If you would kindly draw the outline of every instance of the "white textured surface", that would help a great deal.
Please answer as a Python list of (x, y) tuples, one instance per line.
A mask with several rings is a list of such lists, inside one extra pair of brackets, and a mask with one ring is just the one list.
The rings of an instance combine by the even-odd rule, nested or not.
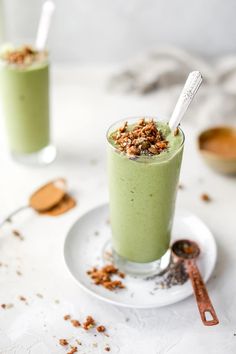
[[(78, 199), (78, 207), (61, 217), (53, 219), (45, 217), (39, 217), (30, 211), (26, 212), (16, 219), (16, 226), (26, 238), (22, 241), (11, 235), (8, 227), (1, 231), (0, 242), (0, 262), (9, 264), (0, 268), (0, 303), (13, 303), (14, 307), (6, 310), (0, 309), (0, 353), (5, 354), (47, 354), (66, 353), (65, 349), (58, 346), (58, 338), (79, 338), (83, 343), (80, 353), (104, 353), (105, 342), (111, 345), (111, 353), (160, 354), (234, 354), (236, 350), (236, 311), (236, 288), (235, 284), (236, 270), (235, 264), (236, 246), (235, 238), (236, 182), (234, 178), (227, 178), (211, 172), (202, 162), (196, 150), (195, 138), (197, 122), (187, 119), (184, 128), (186, 135), (186, 145), (181, 180), (186, 188), (179, 192), (178, 205), (199, 215), (208, 225), (213, 232), (218, 244), (219, 257), (214, 274), (208, 285), (209, 292), (220, 320), (220, 325), (213, 328), (204, 327), (201, 323), (193, 297), (174, 305), (164, 308), (149, 310), (133, 310), (117, 308), (94, 299), (83, 292), (69, 276), (63, 262), (62, 248), (65, 235), (73, 222), (88, 209), (107, 200), (107, 189), (104, 134), (108, 125), (121, 117), (142, 114), (154, 114), (158, 111), (168, 115), (173, 105), (173, 97), (169, 100), (164, 94), (158, 94), (144, 97), (122, 96), (107, 93), (105, 89), (108, 70), (88, 69), (59, 68), (54, 71), (53, 104), (53, 114), (54, 136), (59, 148), (59, 155), (57, 161), (47, 168), (33, 169), (18, 165), (10, 161), (5, 154), (4, 131), (2, 125), (0, 132), (0, 161), (1, 165), (0, 188), (0, 215), (4, 215), (16, 207), (26, 202), (27, 195), (39, 185), (56, 176), (66, 176)], [(80, 319), (89, 314), (108, 327), (109, 338), (95, 337), (71, 326), (62, 319), (66, 313), (71, 313), (75, 318)], [(204, 204), (199, 197), (202, 192), (208, 192), (213, 198), (212, 203)], [(29, 306), (18, 300), (20, 294), (27, 298)], [(94, 349), (92, 342), (98, 342), (98, 348)], [(41, 293), (45, 298), (38, 298), (35, 293)], [(22, 276), (16, 275), (16, 270), (21, 270)], [(54, 303), (58, 299), (60, 303)]]
[[(161, 44), (168, 44), (177, 46), (206, 55), (218, 55), (234, 53), (236, 49), (236, 29), (235, 22), (236, 4), (235, 0), (209, 0), (180, 0), (176, 1), (170, 0), (121, 0), (117, 1), (105, 0), (96, 1), (92, 0), (54, 0), (57, 7), (50, 36), (50, 45), (54, 59), (61, 62), (114, 62), (128, 59), (146, 51), (151, 48), (156, 48)], [(6, 11), (6, 22), (8, 38), (13, 41), (24, 38), (35, 38), (40, 9), (44, 0), (3, 0)]]

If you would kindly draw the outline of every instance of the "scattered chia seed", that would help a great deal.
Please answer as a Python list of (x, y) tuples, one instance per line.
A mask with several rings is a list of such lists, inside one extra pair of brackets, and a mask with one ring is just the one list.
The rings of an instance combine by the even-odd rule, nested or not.
[(135, 161), (139, 159), (138, 158), (137, 156), (131, 156), (133, 157), (129, 157), (129, 160)]
[(161, 276), (155, 275), (151, 277), (146, 278), (146, 280), (152, 280), (155, 278), (157, 278), (155, 285), (154, 291), (161, 289), (168, 289), (176, 285), (183, 285), (188, 279), (189, 278), (184, 266), (183, 262), (179, 262), (175, 263), (172, 260), (166, 272), (162, 275)]

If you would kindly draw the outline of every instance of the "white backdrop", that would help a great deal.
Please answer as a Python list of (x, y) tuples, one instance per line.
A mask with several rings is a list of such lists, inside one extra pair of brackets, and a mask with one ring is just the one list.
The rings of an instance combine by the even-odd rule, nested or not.
[[(55, 0), (57, 7), (50, 39), (53, 56), (57, 61), (104, 62), (112, 62), (124, 60), (151, 48), (155, 48), (160, 44), (174, 44), (198, 53), (209, 55), (217, 55), (236, 52), (236, 27), (235, 23), (236, 5), (235, 0), (123, 0)], [(33, 37), (35, 33), (42, 0), (0, 0), (5, 2), (5, 8), (8, 39), (13, 40), (19, 37), (26, 38)]]

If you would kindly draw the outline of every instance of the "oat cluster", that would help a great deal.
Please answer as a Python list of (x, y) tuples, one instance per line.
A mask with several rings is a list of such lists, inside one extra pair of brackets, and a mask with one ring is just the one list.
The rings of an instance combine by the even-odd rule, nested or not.
[(67, 346), (69, 344), (67, 340), (65, 339), (59, 339), (59, 344), (62, 346)]
[(151, 156), (160, 154), (161, 152), (166, 150), (168, 146), (168, 141), (166, 141), (161, 132), (157, 127), (156, 123), (152, 120), (146, 120), (142, 117), (130, 130), (127, 122), (111, 135), (112, 139), (119, 150), (125, 153), (129, 156), (134, 156), (147, 155)]
[(1, 56), (3, 60), (7, 61), (9, 64), (24, 65), (29, 65), (36, 61), (40, 60), (44, 57), (46, 57), (46, 52), (40, 52), (33, 49), (32, 47), (28, 46), (22, 46), (24, 47), (13, 50), (8, 51)]
[(71, 346), (71, 350), (66, 354), (73, 354), (78, 352), (78, 348), (75, 346)]
[(79, 321), (74, 319), (73, 320), (72, 318), (71, 323), (74, 327), (80, 327), (81, 325)]
[[(103, 334), (104, 336), (108, 337), (110, 336), (106, 333), (106, 327), (103, 325), (97, 325), (95, 320), (91, 315), (87, 316), (83, 323), (81, 321), (81, 323), (77, 320), (72, 318), (70, 314), (67, 314), (63, 317), (65, 321), (69, 321), (74, 327), (79, 327), (86, 331), (89, 331), (96, 327), (96, 331), (99, 333)], [(78, 352), (78, 345), (82, 347), (82, 342), (77, 339), (75, 341), (77, 345), (75, 345), (71, 345), (71, 339), (62, 338), (60, 339), (59, 340), (59, 344), (64, 347), (68, 350), (68, 347), (70, 347), (69, 352), (66, 353), (69, 354), (73, 354)], [(94, 346), (97, 346), (97, 343), (94, 343)], [(107, 346), (109, 349), (110, 350), (110, 346)], [(98, 336), (95, 333), (94, 336)], [(106, 348), (103, 349), (106, 350)]]
[(82, 325), (85, 330), (88, 330), (94, 327), (95, 325), (95, 321), (92, 316), (87, 316), (86, 320), (85, 321)]
[(205, 193), (204, 192), (201, 196), (202, 201), (206, 202), (210, 202), (211, 201), (211, 197), (207, 194)]
[[(75, 327), (81, 327), (81, 325), (83, 329), (88, 330), (94, 327), (95, 327), (96, 323), (93, 317), (91, 316), (87, 316), (85, 320), (82, 324), (77, 319), (73, 319), (72, 320), (71, 315), (68, 314), (64, 316), (64, 320), (66, 321), (70, 321), (71, 324)], [(100, 325), (96, 328), (98, 332), (103, 332), (106, 330), (105, 326), (101, 325)]]
[(87, 271), (87, 273), (91, 278), (96, 285), (100, 285), (109, 290), (121, 289), (125, 287), (122, 281), (116, 279), (114, 280), (111, 278), (115, 275), (118, 276), (123, 279), (126, 275), (124, 273), (119, 271), (113, 264), (109, 264), (99, 269), (95, 267), (94, 266), (91, 270)]
[(102, 325), (98, 325), (100, 326), (96, 326), (98, 327), (96, 328), (99, 333), (102, 333), (106, 331), (106, 330), (105, 326)]

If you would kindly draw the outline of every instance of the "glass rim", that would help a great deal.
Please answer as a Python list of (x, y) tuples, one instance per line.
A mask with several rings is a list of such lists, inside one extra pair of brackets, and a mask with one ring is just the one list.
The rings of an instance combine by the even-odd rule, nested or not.
[[(132, 116), (122, 119), (116, 121), (109, 126), (106, 132), (106, 139), (109, 146), (115, 151), (123, 156), (127, 157), (129, 159), (128, 155), (122, 152), (109, 141), (109, 135), (111, 131), (112, 127), (127, 121), (128, 122), (130, 121), (144, 118), (145, 119), (153, 119), (158, 122), (159, 121), (164, 123), (168, 123), (167, 118), (161, 115), (161, 119), (157, 119), (157, 116), (143, 116), (139, 115), (141, 116)], [(168, 160), (179, 152), (183, 146), (185, 142), (185, 135), (181, 127), (179, 125), (178, 128), (181, 132), (182, 136), (182, 141), (179, 147), (175, 150), (169, 155), (168, 156), (160, 154), (156, 155), (142, 155), (143, 159), (147, 160), (149, 159), (154, 161), (155, 160), (159, 160), (160, 162), (164, 160)], [(136, 159), (132, 159), (134, 161), (138, 161)]]
[(47, 57), (45, 60), (41, 61), (36, 61), (32, 63), (29, 65), (22, 65), (21, 67), (16, 64), (8, 63), (4, 60), (0, 59), (0, 68), (12, 70), (21, 72), (38, 69), (39, 68), (49, 67), (50, 65), (50, 61)]

